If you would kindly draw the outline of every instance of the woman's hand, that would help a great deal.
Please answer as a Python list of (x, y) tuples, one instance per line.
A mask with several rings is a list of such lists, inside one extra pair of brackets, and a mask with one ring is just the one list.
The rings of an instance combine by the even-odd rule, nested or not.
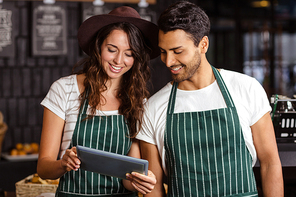
[(66, 169), (66, 171), (70, 171), (73, 170), (77, 171), (80, 167), (80, 163), (81, 163), (77, 156), (77, 154), (76, 147), (72, 147), (71, 149), (67, 149), (61, 160), (61, 165), (63, 169)]
[(132, 172), (131, 174), (127, 174), (126, 176), (129, 181), (130, 181), (132, 185), (135, 189), (143, 194), (145, 194), (150, 193), (153, 189), (157, 181), (155, 175), (151, 172), (153, 171), (148, 170), (148, 174), (147, 176), (136, 172)]

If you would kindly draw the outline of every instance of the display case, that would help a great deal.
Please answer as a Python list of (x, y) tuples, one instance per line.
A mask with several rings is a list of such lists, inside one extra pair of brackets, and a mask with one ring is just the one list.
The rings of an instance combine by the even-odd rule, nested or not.
[(273, 109), (271, 114), (275, 131), (276, 138), (278, 143), (296, 143), (296, 99), (285, 98), (277, 97), (279, 96), (274, 96), (271, 101), (272, 109)]

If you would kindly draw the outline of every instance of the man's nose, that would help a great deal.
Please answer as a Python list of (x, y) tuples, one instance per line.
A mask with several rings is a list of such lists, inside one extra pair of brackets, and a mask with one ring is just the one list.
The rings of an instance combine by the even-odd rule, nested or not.
[(173, 54), (166, 54), (166, 56), (165, 54), (163, 59), (164, 61), (163, 62), (165, 63), (167, 67), (169, 67), (173, 65), (175, 65), (176, 60)]

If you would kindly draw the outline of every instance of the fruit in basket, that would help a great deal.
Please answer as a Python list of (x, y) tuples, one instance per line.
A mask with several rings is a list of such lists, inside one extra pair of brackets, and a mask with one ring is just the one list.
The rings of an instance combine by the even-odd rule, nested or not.
[(59, 184), (59, 179), (53, 180), (45, 179), (45, 180), (39, 177), (39, 176), (36, 172), (31, 178), (27, 180), (27, 183), (31, 184), (31, 183), (35, 184), (39, 184), (48, 185), (48, 184), (57, 185)]
[(38, 174), (35, 173), (32, 178), (31, 182), (34, 183), (40, 183)]
[(26, 144), (28, 143), (24, 144), (23, 149), (23, 151), (27, 153), (27, 154), (31, 154), (32, 153), (32, 149), (30, 145), (31, 144)]
[(12, 149), (10, 152), (11, 157), (12, 156), (14, 156), (18, 155), (18, 150), (16, 149)]
[(21, 143), (17, 143), (16, 146), (17, 151), (18, 150), (22, 150), (23, 148), (23, 144)]
[(39, 151), (39, 144), (37, 143), (31, 143), (31, 148), (33, 153), (38, 153)]
[(10, 155), (13, 156), (21, 155), (36, 154), (39, 152), (39, 145), (40, 144), (32, 142), (34, 143), (23, 143), (25, 144), (21, 143), (17, 143), (15, 147), (16, 148), (14, 148), (10, 151)]

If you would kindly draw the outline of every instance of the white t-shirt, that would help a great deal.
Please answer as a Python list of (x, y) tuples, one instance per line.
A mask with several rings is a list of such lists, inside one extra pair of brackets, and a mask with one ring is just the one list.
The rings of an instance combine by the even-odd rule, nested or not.
[[(42, 106), (47, 108), (65, 121), (65, 124), (63, 132), (62, 141), (60, 148), (59, 155), (61, 159), (65, 151), (65, 150), (69, 148), (72, 137), (74, 131), (78, 116), (79, 112), (80, 101), (79, 96), (80, 94), (77, 82), (77, 75), (71, 75), (66, 77), (63, 77), (56, 81), (52, 84), (48, 93), (41, 103)], [(100, 115), (104, 116), (109, 115), (118, 115), (118, 110), (110, 111), (101, 111), (97, 110), (95, 115)], [(90, 109), (88, 108), (87, 114), (90, 114)]]
[[(253, 160), (253, 165), (255, 165), (257, 159), (256, 152), (253, 142), (251, 130), (250, 126), (254, 124), (265, 114), (271, 111), (271, 107), (266, 94), (262, 86), (256, 79), (241, 73), (220, 69), (220, 73), (230, 93), (236, 107), (242, 128), (243, 134), (248, 150), (249, 150)], [(147, 142), (156, 145), (162, 160), (162, 166), (166, 174), (165, 150), (164, 145), (164, 135), (166, 123), (167, 109), (170, 92), (172, 87), (171, 83), (169, 83), (151, 97), (146, 104), (142, 128), (136, 138)], [(218, 85), (216, 81), (214, 83), (202, 89), (190, 91), (177, 90), (174, 113), (186, 112), (203, 111), (221, 108), (225, 108), (226, 105)]]

